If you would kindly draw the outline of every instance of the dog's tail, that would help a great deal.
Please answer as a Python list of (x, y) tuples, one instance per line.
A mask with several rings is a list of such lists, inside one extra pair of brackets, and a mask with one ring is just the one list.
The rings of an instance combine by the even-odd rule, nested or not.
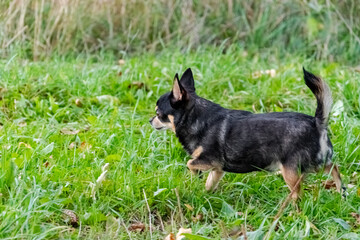
[(316, 76), (311, 73), (306, 71), (304, 67), (303, 69), (304, 75), (304, 79), (307, 86), (308, 86), (315, 96), (317, 100), (317, 107), (315, 115), (317, 127), (322, 129), (326, 129), (328, 124), (329, 116), (331, 109), (332, 103), (332, 99), (331, 92), (329, 87), (321, 78)]

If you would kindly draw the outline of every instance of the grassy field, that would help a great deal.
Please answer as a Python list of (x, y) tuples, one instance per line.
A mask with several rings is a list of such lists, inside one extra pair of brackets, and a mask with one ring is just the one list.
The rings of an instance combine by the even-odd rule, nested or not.
[[(192, 228), (193, 234), (211, 239), (238, 239), (242, 227), (248, 232), (248, 239), (260, 239), (267, 234), (268, 239), (360, 239), (360, 224), (353, 215), (360, 212), (359, 138), (360, 134), (360, 74), (352, 68), (338, 63), (318, 62), (299, 55), (290, 55), (283, 58), (265, 54), (251, 55), (236, 47), (229, 47), (226, 52), (219, 48), (205, 48), (185, 54), (175, 51), (166, 50), (156, 55), (151, 54), (125, 59), (119, 63), (117, 59), (107, 55), (94, 57), (62, 58), (53, 58), (46, 61), (32, 62), (16, 56), (0, 61), (0, 239), (55, 239), (60, 238), (111, 239), (162, 239), (171, 232), (176, 233), (180, 227)], [(302, 66), (323, 77), (329, 84), (333, 92), (334, 102), (329, 129), (335, 152), (334, 162), (339, 163), (344, 182), (348, 187), (348, 197), (344, 199), (332, 189), (326, 189), (321, 183), (329, 177), (321, 174), (308, 176), (304, 186), (303, 196), (299, 203), (301, 212), (297, 212), (291, 204), (287, 207), (277, 224), (273, 224), (273, 219), (289, 192), (280, 174), (262, 172), (245, 174), (226, 174), (215, 193), (207, 193), (204, 188), (205, 178), (192, 177), (186, 166), (188, 157), (172, 132), (155, 132), (147, 121), (153, 115), (157, 98), (171, 88), (173, 76), (189, 67), (193, 70), (198, 94), (226, 107), (253, 111), (257, 113), (276, 111), (299, 111), (313, 116), (316, 107), (315, 98), (302, 80)], [(133, 231), (134, 223), (144, 223), (144, 231)], [(275, 68), (276, 73), (273, 77), (259, 71)], [(75, 214), (73, 221), (68, 217), (71, 213)], [(193, 236), (188, 239), (201, 239)]]

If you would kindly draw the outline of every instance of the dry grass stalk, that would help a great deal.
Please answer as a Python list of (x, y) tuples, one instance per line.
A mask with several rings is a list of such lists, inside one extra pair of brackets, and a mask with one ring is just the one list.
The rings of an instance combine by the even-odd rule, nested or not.
[[(353, 14), (360, 11), (360, 7), (355, 5), (350, 13), (349, 2), (333, 3), (330, 7), (323, 3), (315, 4), (327, 9), (321, 16), (312, 16), (312, 11), (308, 4), (300, 0), (293, 1), (287, 0), (281, 4), (275, 4), (271, 1), (247, 1), (229, 0), (222, 2), (211, 0), (207, 0), (195, 2), (190, 0), (183, 1), (177, 0), (151, 0), (147, 1), (135, 0), (129, 1), (117, 0), (15, 0), (0, 3), (0, 39), (0, 46), (4, 52), (9, 51), (15, 46), (30, 50), (31, 56), (35, 59), (55, 53), (63, 54), (77, 52), (95, 52), (100, 50), (127, 51), (143, 50), (144, 47), (153, 50), (170, 44), (188, 48), (195, 48), (205, 43), (221, 43), (227, 38), (227, 44), (243, 41), (256, 44), (260, 47), (277, 42), (281, 43), (283, 36), (292, 36), (313, 42), (309, 37), (309, 27), (306, 18), (311, 17), (317, 20), (318, 25), (314, 26), (319, 32), (324, 31), (321, 35), (317, 34), (315, 44), (320, 57), (328, 57), (333, 50), (326, 46), (331, 45), (341, 45), (339, 41), (349, 45), (353, 39), (359, 46), (360, 16)], [(329, 16), (336, 25), (326, 26)], [(341, 39), (336, 37), (340, 34), (345, 34), (347, 39)]]

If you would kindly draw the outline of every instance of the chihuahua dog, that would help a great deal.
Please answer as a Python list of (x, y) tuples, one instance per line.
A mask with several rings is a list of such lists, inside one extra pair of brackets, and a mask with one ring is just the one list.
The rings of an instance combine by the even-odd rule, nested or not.
[(156, 109), (156, 116), (150, 119), (150, 123), (156, 130), (169, 129), (175, 133), (183, 147), (193, 158), (187, 162), (187, 167), (194, 173), (211, 170), (205, 184), (206, 190), (215, 190), (225, 172), (242, 173), (263, 170), (271, 170), (280, 169), (284, 179), (292, 193), (292, 197), (295, 201), (299, 195), (302, 173), (315, 172), (323, 168), (325, 173), (331, 173), (336, 184), (337, 192), (341, 191), (342, 184), (337, 165), (332, 163), (333, 148), (327, 132), (327, 128), (332, 101), (331, 92), (327, 84), (318, 77), (303, 69), (305, 83), (315, 95), (317, 102), (315, 117), (295, 112), (278, 112), (255, 114), (247, 111), (227, 109), (201, 97), (196, 94), (193, 76), (190, 68), (183, 73), (180, 81), (176, 73), (171, 93), (166, 93), (158, 99)]

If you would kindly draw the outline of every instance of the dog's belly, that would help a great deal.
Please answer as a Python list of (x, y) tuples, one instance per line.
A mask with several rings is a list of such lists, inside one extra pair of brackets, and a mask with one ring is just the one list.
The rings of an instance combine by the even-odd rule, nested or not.
[(223, 167), (223, 171), (227, 172), (238, 173), (247, 173), (255, 171), (257, 171), (261, 170), (261, 169), (255, 166), (246, 164), (237, 164), (225, 163)]
[(285, 154), (280, 147), (275, 145), (269, 144), (255, 144), (251, 146), (243, 146), (247, 144), (242, 144), (232, 145), (232, 147), (226, 147), (224, 158), (224, 171), (239, 173), (243, 173), (255, 171), (261, 171), (265, 170), (270, 171), (274, 171), (278, 169), (282, 159)]
[(273, 172), (278, 171), (280, 168), (280, 162), (278, 161), (273, 161), (271, 164), (264, 168), (266, 169), (263, 169), (271, 172)]
[(274, 172), (278, 170), (279, 170), (280, 166), (281, 163), (278, 161), (273, 161), (272, 163), (268, 164), (262, 163), (264, 164), (254, 163), (256, 164), (246, 163), (225, 163), (223, 166), (223, 170), (227, 172), (240, 173), (246, 173), (256, 171), (264, 171)]

